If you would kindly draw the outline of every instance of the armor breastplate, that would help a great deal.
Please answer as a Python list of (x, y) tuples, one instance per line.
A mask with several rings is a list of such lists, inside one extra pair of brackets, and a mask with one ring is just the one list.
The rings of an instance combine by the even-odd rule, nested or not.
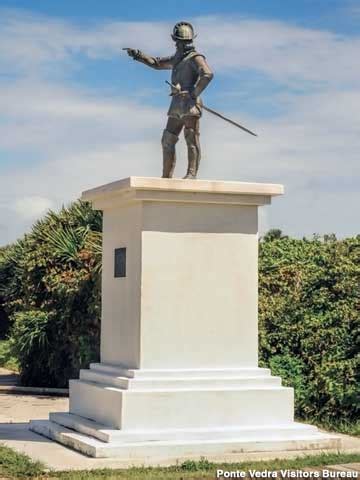
[(196, 51), (192, 51), (184, 57), (184, 58), (174, 65), (172, 72), (171, 83), (175, 85), (180, 84), (182, 90), (191, 90), (194, 86), (198, 78), (198, 74), (192, 66), (191, 59), (199, 55)]

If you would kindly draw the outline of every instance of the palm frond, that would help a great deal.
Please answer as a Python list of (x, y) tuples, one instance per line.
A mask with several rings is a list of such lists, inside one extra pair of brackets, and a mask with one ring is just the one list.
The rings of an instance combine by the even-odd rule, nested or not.
[(89, 226), (81, 228), (61, 227), (55, 230), (43, 232), (42, 236), (48, 243), (53, 250), (54, 256), (65, 262), (69, 262), (71, 261), (76, 262), (78, 259), (78, 254), (84, 247), (89, 230)]

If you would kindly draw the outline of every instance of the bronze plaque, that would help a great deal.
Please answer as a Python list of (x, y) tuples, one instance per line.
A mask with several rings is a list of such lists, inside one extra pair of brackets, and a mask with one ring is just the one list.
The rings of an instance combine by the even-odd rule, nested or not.
[(116, 250), (115, 248), (114, 263), (114, 277), (126, 277), (126, 248), (117, 248)]

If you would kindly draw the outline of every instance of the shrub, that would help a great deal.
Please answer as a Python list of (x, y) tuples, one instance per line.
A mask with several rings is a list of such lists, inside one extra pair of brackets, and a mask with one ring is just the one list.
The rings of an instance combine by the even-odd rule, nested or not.
[(21, 365), (21, 375), (23, 384), (33, 384), (33, 377), (36, 381), (41, 378), (48, 379), (49, 361), (49, 345), (51, 344), (50, 321), (51, 316), (47, 312), (28, 310), (24, 312), (18, 312), (14, 314), (14, 322), (10, 344), (11, 349)]
[(285, 384), (295, 387), (296, 398), (296, 414), (300, 417), (326, 421), (334, 421), (340, 418), (344, 421), (354, 421), (359, 418), (360, 398), (359, 376), (360, 368), (360, 280), (360, 237), (336, 241), (335, 236), (298, 240), (285, 237), (278, 233), (265, 236), (260, 243), (259, 301), (260, 353), (262, 365), (272, 367), (272, 373), (282, 375)]
[(18, 359), (14, 354), (10, 346), (10, 341), (6, 340), (0, 340), (0, 367), (11, 370), (17, 372), (19, 371), (19, 364)]
[(20, 241), (0, 251), (0, 294), (3, 299), (3, 306), (10, 319), (11, 329), (11, 344), (14, 352), (19, 358), (22, 381), (25, 385), (66, 387), (69, 378), (77, 377), (79, 369), (98, 359), (99, 351), (100, 317), (101, 216), (98, 212), (94, 211), (87, 203), (76, 202), (67, 209), (63, 208), (59, 213), (49, 212), (44, 219), (36, 223), (29, 234)]

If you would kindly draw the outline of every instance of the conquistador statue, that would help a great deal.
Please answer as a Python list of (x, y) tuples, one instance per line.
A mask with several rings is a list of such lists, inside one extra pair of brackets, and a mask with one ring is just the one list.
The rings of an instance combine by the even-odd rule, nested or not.
[(176, 159), (175, 145), (183, 128), (188, 150), (188, 167), (185, 179), (196, 179), (200, 161), (199, 123), (202, 112), (202, 103), (199, 96), (213, 78), (213, 74), (206, 61), (204, 56), (196, 51), (193, 42), (195, 37), (192, 25), (187, 22), (179, 22), (174, 26), (172, 38), (176, 44), (176, 51), (173, 56), (165, 57), (155, 57), (149, 56), (138, 50), (130, 48), (126, 50), (132, 58), (155, 69), (167, 69), (172, 70), (171, 82), (172, 86), (172, 99), (168, 114), (168, 121), (162, 137), (163, 161), (163, 178), (171, 178), (175, 167)]

